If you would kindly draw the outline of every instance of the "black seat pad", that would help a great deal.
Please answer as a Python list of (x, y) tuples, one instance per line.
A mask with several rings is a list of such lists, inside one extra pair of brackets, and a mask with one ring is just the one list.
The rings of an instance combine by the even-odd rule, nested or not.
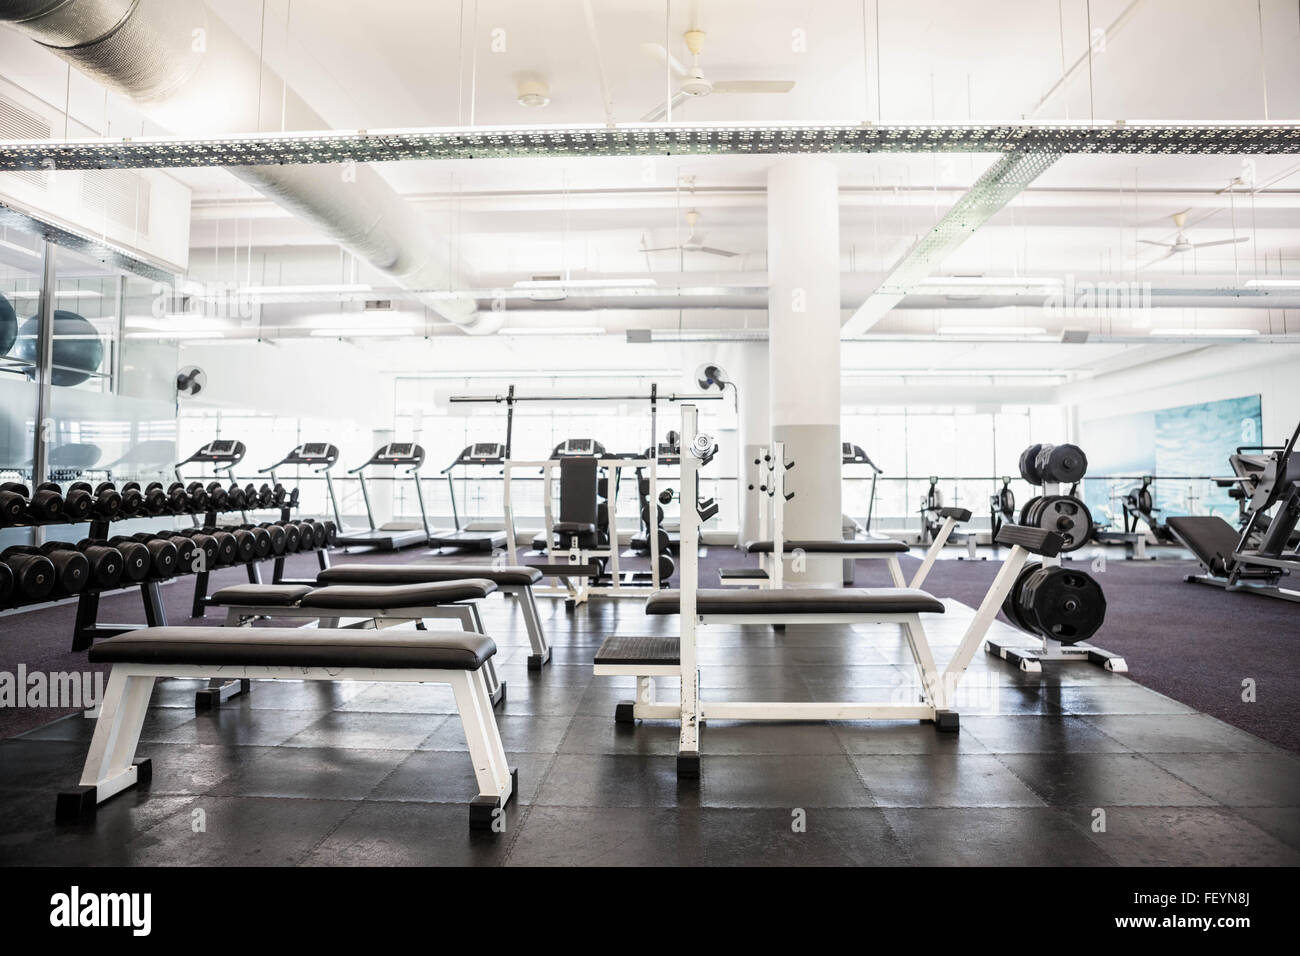
[[(925, 591), (905, 588), (802, 588), (743, 590), (718, 588), (697, 590), (697, 613), (717, 615), (740, 614), (922, 613), (944, 613), (944, 604)], [(648, 599), (645, 608), (647, 614), (680, 614), (680, 590), (658, 591)]]
[(1231, 561), (1238, 544), (1240, 532), (1219, 516), (1175, 516), (1166, 519), (1166, 525), (1214, 573), (1223, 574)]
[(241, 584), (221, 588), (213, 594), (211, 599), (214, 604), (228, 606), (294, 606), (313, 589), (307, 585)]
[(385, 586), (359, 586), (341, 585), (313, 589), (302, 598), (299, 606), (304, 608), (333, 609), (389, 609), (434, 606), (484, 598), (497, 589), (496, 583), (483, 579), (466, 579), (457, 581)]
[(147, 627), (104, 640), (91, 647), (87, 657), (94, 663), (299, 666), (304, 667), (363, 667), (385, 669), (433, 669), (476, 670), (497, 651), (493, 640), (480, 634), (448, 632), (359, 631), (340, 629), (185, 627)]
[(389, 565), (346, 564), (333, 566), (320, 572), (316, 579), (319, 585), (391, 585), (414, 584), (461, 580), (468, 578), (485, 579), (499, 585), (532, 585), (542, 580), (542, 574), (527, 566), (497, 566), (481, 564), (440, 563), (436, 564), (411, 564)]
[[(783, 552), (788, 553), (798, 549), (807, 552), (820, 552), (840, 554), (866, 554), (903, 553), (908, 551), (907, 544), (899, 540), (887, 539), (837, 540), (839, 539), (811, 540), (785, 539), (783, 543)], [(774, 553), (774, 540), (744, 542), (744, 550), (748, 553)]]
[(553, 531), (558, 534), (590, 534), (596, 532), (596, 527), (595, 523), (579, 522), (558, 521), (553, 524)]

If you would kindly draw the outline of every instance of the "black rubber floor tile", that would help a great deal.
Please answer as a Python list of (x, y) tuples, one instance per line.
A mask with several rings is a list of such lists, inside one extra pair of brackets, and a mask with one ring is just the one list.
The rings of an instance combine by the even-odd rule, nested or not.
[(87, 744), (69, 741), (45, 741), (22, 738), (0, 741), (0, 789), (31, 790), (43, 790), (52, 793), (76, 783), (80, 776), (87, 754)]
[[(498, 728), (506, 753), (555, 753), (564, 736), (571, 718), (502, 714), (497, 717)], [(444, 750), (467, 751), (467, 746), (462, 723), (454, 715), (441, 725), (433, 734), (420, 744), (418, 750)]]
[(139, 788), (120, 793), (99, 806), (94, 819), (81, 824), (55, 824), (56, 793), (36, 792), (12, 795), (5, 800), (0, 818), (0, 866), (128, 866), (137, 862), (130, 846), (131, 841), (193, 802), (193, 797), (159, 795)]
[(317, 712), (251, 708), (228, 704), (222, 707), (169, 727), (164, 727), (150, 733), (147, 724), (142, 736), (142, 748), (146, 742), (197, 744), (264, 746), (278, 746), (321, 719), (323, 715)]
[(1300, 807), (1235, 807), (1232, 812), (1250, 822), (1281, 842), (1294, 849), (1300, 850)]
[[(835, 734), (848, 754), (923, 754), (978, 753), (986, 752), (986, 747), (973, 735), (963, 731), (957, 734), (937, 732), (933, 724), (914, 721), (877, 721), (871, 722), (838, 723), (834, 725)], [(996, 718), (1002, 720), (1008, 720), (1013, 718)]]
[(1191, 753), (1236, 752), (1281, 753), (1279, 748), (1253, 735), (1208, 716), (1200, 714), (1176, 714), (1172, 715), (1095, 715), (1084, 718), (1087, 722), (1115, 740), (1138, 752), (1147, 753)]
[(853, 762), (877, 804), (883, 807), (1028, 807), (1043, 806), (1044, 802), (991, 754), (926, 754), (922, 755), (855, 755)]
[(993, 753), (1128, 753), (1132, 749), (1098, 729), (1094, 719), (1063, 715), (977, 716), (962, 715), (960, 736), (971, 736)]
[(885, 809), (884, 815), (912, 863), (927, 866), (1101, 866), (1111, 864), (1112, 860), (1059, 810), (1036, 807), (1019, 808), (927, 808)]
[(1042, 696), (1054, 709), (1064, 713), (1087, 715), (1116, 714), (1191, 714), (1196, 712), (1192, 708), (1156, 692), (1132, 683), (1121, 686), (1097, 685), (1042, 687)]
[[(529, 809), (507, 860), (508, 865), (533, 866), (696, 866), (700, 855), (700, 845), (678, 835), (680, 830), (692, 828), (687, 813), (679, 810), (609, 807), (535, 806)], [(693, 812), (688, 815), (693, 819), (699, 815)]]
[(644, 756), (578, 755), (561, 754), (556, 757), (535, 799), (536, 804), (548, 806), (589, 807), (691, 807), (700, 805), (698, 787), (691, 783), (678, 783), (675, 757)]
[(703, 806), (729, 808), (786, 808), (866, 807), (875, 805), (872, 796), (860, 779), (847, 756), (770, 755), (736, 756), (716, 755), (709, 750), (708, 729), (703, 734), (700, 789), (700, 801)]
[[(89, 744), (97, 721), (78, 712), (58, 719), (21, 735), (17, 739), (33, 741), (46, 740), (77, 741)], [(194, 719), (193, 708), (187, 709), (154, 706), (148, 711), (141, 735), (141, 741), (164, 739), (173, 729)]]
[(1079, 812), (1074, 820), (1089, 834), (1093, 843), (1119, 864), (1129, 866), (1290, 866), (1300, 864), (1300, 851), (1279, 841), (1254, 824), (1228, 809), (1173, 807), (1113, 807), (1106, 812), (1104, 832), (1094, 831), (1095, 822), (1089, 813)]
[[(452, 751), (415, 752), (407, 757), (368, 795), (372, 800), (430, 803), (452, 803), (468, 805), (478, 793), (478, 789), (472, 763), (467, 753)], [(519, 791), (515, 799), (521, 803), (533, 803), (539, 786), (554, 758), (550, 755), (507, 753), (509, 767), (517, 770)]]
[[(142, 865), (217, 866), (288, 866), (300, 863), (360, 804), (348, 801), (340, 801), (221, 796), (201, 796), (139, 837), (127, 847), (135, 863)], [(202, 829), (198, 829), (197, 810), (202, 812)]]
[(276, 749), (258, 756), (212, 788), (212, 793), (225, 796), (246, 796), (355, 801), (367, 797), (406, 757), (405, 752), (396, 750), (367, 750), (351, 748), (295, 747)]
[(371, 749), (413, 750), (436, 731), (450, 717), (439, 714), (422, 714), (337, 712), (325, 715), (284, 742), (285, 747), (325, 747)]
[(701, 734), (705, 735), (707, 751), (709, 755), (842, 755), (844, 750), (832, 727), (826, 723), (814, 722), (794, 722), (708, 721)]
[(797, 813), (786, 809), (739, 810), (706, 809), (697, 814), (682, 813), (677, 836), (689, 837), (701, 847), (700, 863), (712, 866), (889, 866), (906, 864), (909, 857), (879, 808), (816, 808)]
[(1223, 804), (1232, 807), (1300, 807), (1300, 759), (1284, 753), (1157, 754), (1149, 756), (1151, 761)]
[(449, 685), (440, 684), (391, 683), (371, 684), (335, 709), (339, 712), (395, 713), (422, 714), (451, 714), (456, 712), (454, 694)]
[[(137, 759), (149, 758), (152, 765), (152, 778), (148, 789), (155, 794), (203, 794), (263, 755), (282, 753), (280, 749), (265, 747), (241, 747), (221, 745), (153, 744), (142, 743), (137, 752)], [(69, 778), (74, 782), (80, 771)]]
[(1045, 753), (1041, 754), (1001, 754), (998, 759), (1050, 805), (1058, 807), (1167, 806), (1197, 806), (1216, 805), (1214, 799), (1138, 754)]
[(452, 804), (365, 801), (307, 855), (301, 864), (313, 866), (360, 866), (364, 867), (501, 865), (519, 814), (513, 802), (505, 815), (506, 832), (470, 831), (468, 806)]
[(612, 718), (612, 709), (609, 715), (602, 717), (576, 716), (572, 719), (558, 748), (560, 754), (586, 754), (675, 756), (678, 748), (679, 730), (677, 723), (668, 721), (640, 721), (633, 725), (616, 723)]

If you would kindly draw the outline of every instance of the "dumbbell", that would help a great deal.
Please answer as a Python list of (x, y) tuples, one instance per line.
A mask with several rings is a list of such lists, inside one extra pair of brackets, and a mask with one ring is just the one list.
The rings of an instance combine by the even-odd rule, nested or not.
[(60, 520), (64, 517), (65, 502), (59, 485), (52, 482), (45, 482), (38, 486), (28, 503), (27, 512), (34, 522), (46, 522)]
[(259, 494), (253, 483), (248, 483), (243, 490), (247, 508), (254, 509), (259, 506)]
[(256, 540), (250, 531), (238, 527), (234, 528), (221, 529), (220, 533), (228, 534), (235, 542), (235, 563), (246, 563), (254, 559), (256, 555)]
[(272, 494), (270, 504), (275, 507), (282, 507), (287, 497), (288, 493), (282, 484), (276, 482), (272, 489)]
[(28, 546), (15, 546), (7, 549), (0, 558), (13, 566), (13, 557), (20, 555), (34, 556), (50, 562), (54, 577), (54, 584), (50, 593), (71, 595), (79, 592), (86, 586), (89, 576), (89, 565), (86, 557), (76, 550), (60, 550), (48, 553), (39, 548)]
[(152, 482), (144, 490), (144, 511), (151, 516), (160, 516), (170, 512), (169, 499), (160, 482)]
[(131, 481), (123, 485), (121, 490), (122, 500), (122, 514), (127, 517), (142, 514), (145, 510), (145, 499), (139, 482)]
[(337, 525), (332, 521), (327, 519), (323, 523), (326, 529), (326, 543), (327, 547), (332, 547), (336, 546), (338, 533)]
[(118, 537), (113, 545), (104, 540), (84, 539), (77, 544), (78, 550), (85, 551), (94, 546), (115, 548), (121, 553), (123, 561), (123, 580), (129, 583), (142, 581), (149, 576), (151, 568), (151, 555), (144, 545), (125, 537)]
[(87, 586), (99, 589), (107, 589), (115, 587), (120, 581), (124, 571), (125, 561), (120, 551), (115, 548), (107, 546), (89, 545), (84, 548), (80, 548), (68, 542), (47, 542), (41, 546), (41, 551), (52, 559), (55, 552), (69, 552), (81, 554), (86, 558), (88, 566), (88, 579)]
[(290, 508), (295, 508), (298, 506), (299, 500), (300, 489), (296, 487), (289, 494), (287, 503)]
[(267, 508), (271, 506), (274, 498), (274, 492), (271, 486), (267, 483), (263, 483), (258, 491), (258, 497), (257, 499), (259, 508)]
[[(201, 551), (204, 559), (203, 570), (210, 570), (218, 564), (218, 557), (219, 547), (212, 535), (201, 532), (196, 529), (187, 529), (183, 531), (165, 531), (157, 533), (159, 537), (177, 542), (178, 551), (182, 546), (179, 542), (185, 540), (191, 542), (193, 549)], [(196, 570), (194, 566), (194, 553), (191, 549), (186, 566), (188, 570)]]
[(190, 510), (197, 512), (203, 512), (208, 510), (210, 504), (208, 492), (200, 482), (196, 481), (192, 481), (185, 488), (189, 501)]
[(0, 607), (4, 607), (11, 599), (14, 589), (14, 575), (11, 569), (5, 563), (0, 563)]
[(247, 501), (244, 490), (233, 482), (227, 492), (228, 505), (231, 510), (244, 510), (247, 506)]
[(272, 543), (271, 536), (267, 529), (250, 524), (240, 525), (240, 529), (252, 535), (254, 543), (254, 556), (258, 559), (264, 558), (270, 555), (272, 550)]
[(111, 483), (103, 483), (92, 492), (89, 484), (85, 482), (78, 482), (69, 487), (69, 494), (74, 490), (83, 490), (92, 497), (92, 511), (95, 517), (110, 519), (120, 515), (122, 507), (122, 496)]
[(263, 523), (258, 526), (267, 532), (271, 540), (271, 553), (275, 555), (280, 555), (285, 552), (287, 545), (287, 536), (283, 527), (276, 523)]
[(178, 536), (174, 537), (166, 536), (160, 532), (140, 532), (130, 536), (136, 541), (150, 547), (151, 543), (164, 544), (174, 548), (176, 552), (176, 560), (172, 574), (186, 573), (193, 568), (193, 554), (196, 548), (196, 544), (192, 539)]
[(320, 549), (327, 546), (329, 537), (329, 530), (323, 522), (313, 518), (303, 519), (303, 523), (311, 527), (313, 534), (313, 538), (312, 545), (314, 549)]
[(169, 486), (166, 493), (167, 497), (168, 509), (172, 514), (179, 514), (187, 512), (190, 507), (190, 499), (182, 482), (176, 481)]
[(217, 511), (223, 511), (228, 510), (231, 506), (228, 491), (221, 486), (219, 482), (213, 481), (207, 485), (207, 490), (209, 498), (209, 507)]
[(24, 520), (27, 504), (26, 487), (14, 482), (6, 482), (0, 485), (0, 526), (10, 526), (18, 524)]
[(239, 552), (238, 541), (229, 533), (213, 528), (205, 528), (205, 533), (210, 534), (217, 544), (217, 564), (222, 565), (231, 565), (237, 563)]
[(71, 522), (75, 523), (89, 521), (93, 516), (95, 500), (92, 495), (88, 485), (84, 483), (78, 483), (70, 486), (64, 498), (64, 516)]
[(301, 531), (297, 525), (291, 522), (284, 522), (280, 525), (286, 534), (285, 553), (297, 553), (301, 548), (302, 537)]
[(32, 601), (42, 600), (51, 594), (56, 584), (56, 573), (53, 563), (46, 557), (38, 552), (30, 553), (19, 547), (8, 547), (4, 552), (0, 552), (0, 561), (8, 566), (13, 578), (15, 591), (21, 596)]
[(151, 577), (168, 578), (176, 574), (179, 557), (177, 546), (167, 540), (146, 534), (133, 536), (117, 536), (108, 540), (109, 546), (120, 547), (127, 543), (141, 545), (148, 551)]

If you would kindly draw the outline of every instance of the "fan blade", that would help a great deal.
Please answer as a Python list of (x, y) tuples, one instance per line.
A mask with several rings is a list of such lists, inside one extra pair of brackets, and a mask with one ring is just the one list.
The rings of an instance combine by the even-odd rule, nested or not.
[(689, 71), (661, 44), (649, 42), (641, 43), (641, 50), (648, 55), (662, 62), (667, 63), (674, 73), (681, 78), (689, 75)]
[(1139, 266), (1139, 271), (1144, 270), (1169, 258), (1176, 254), (1172, 248), (1171, 248), (1169, 252), (1164, 255), (1141, 266)]
[(1239, 237), (1234, 239), (1220, 240), (1215, 241), (1194, 243), (1192, 248), (1198, 249), (1216, 246), (1241, 243), (1249, 241), (1249, 237)]
[(644, 248), (640, 251), (648, 253), (656, 252), (675, 251), (682, 247), (676, 246)]
[(791, 80), (781, 81), (751, 80), (733, 80), (731, 81), (717, 81), (712, 84), (711, 94), (728, 93), (788, 93), (794, 86), (796, 82)]
[(728, 257), (734, 257), (740, 254), (736, 252), (709, 247), (702, 246), (692, 250), (707, 254)]
[(1158, 246), (1164, 248), (1172, 249), (1173, 245), (1172, 244), (1148, 240), (1142, 239), (1138, 239), (1138, 243), (1146, 244)]
[[(669, 107), (665, 102), (641, 117), (641, 122), (654, 122), (665, 117), (667, 115)], [(679, 92), (672, 98), (671, 105), (674, 110), (684, 102), (687, 97), (686, 93)]]

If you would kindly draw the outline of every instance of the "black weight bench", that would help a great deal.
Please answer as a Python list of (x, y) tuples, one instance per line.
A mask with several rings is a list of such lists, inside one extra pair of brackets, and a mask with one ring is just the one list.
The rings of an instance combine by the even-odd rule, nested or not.
[(541, 570), (528, 566), (498, 566), (487, 564), (440, 563), (436, 564), (365, 565), (361, 564), (336, 565), (317, 574), (317, 584), (322, 586), (351, 585), (391, 586), (396, 585), (434, 583), (463, 580), (468, 578), (488, 580), (496, 585), (497, 592), (505, 596), (512, 595), (518, 600), (531, 646), (527, 667), (531, 670), (539, 669), (551, 659), (551, 648), (544, 634), (532, 587), (544, 578)]
[(116, 794), (151, 779), (151, 761), (134, 759), (155, 680), (162, 677), (232, 679), (346, 680), (449, 684), (453, 691), (479, 790), (470, 805), (470, 826), (476, 829), (491, 829), (517, 789), (517, 772), (509, 767), (492, 711), (485, 672), (497, 648), (490, 638), (474, 633), (441, 634), (437, 639), (388, 631), (377, 635), (345, 629), (162, 627), (140, 629), (103, 641), (90, 648), (88, 661), (113, 665), (78, 789), (58, 795), (56, 818), (59, 822), (80, 822), (94, 817), (97, 806)]
[[(344, 628), (369, 627), (379, 629), (412, 622), (423, 632), (425, 619), (449, 619), (457, 621), (464, 632), (485, 634), (483, 622), (475, 601), (485, 598), (498, 588), (489, 580), (471, 578), (453, 581), (385, 586), (349, 585), (314, 587), (307, 585), (271, 585), (241, 584), (220, 589), (212, 595), (211, 603), (227, 609), (226, 627), (238, 627), (262, 618), (289, 618), (319, 621), (319, 628), (336, 629), (341, 619), (355, 619), (360, 623)], [(502, 703), (506, 686), (498, 680), (494, 665), (489, 663), (486, 669), (493, 705)], [(224, 699), (240, 691), (229, 689), (217, 696)], [(208, 699), (205, 705), (210, 706), (217, 701)]]

